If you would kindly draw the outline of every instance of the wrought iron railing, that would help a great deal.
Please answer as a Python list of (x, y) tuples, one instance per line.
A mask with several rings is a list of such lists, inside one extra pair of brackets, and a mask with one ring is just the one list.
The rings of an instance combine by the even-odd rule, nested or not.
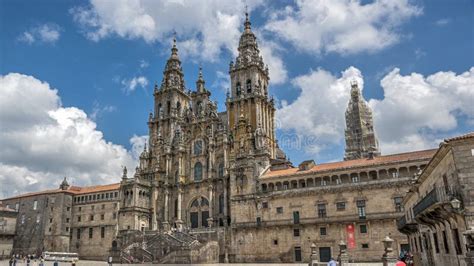
[(450, 201), (454, 198), (459, 198), (459, 191), (457, 186), (443, 186), (441, 187), (436, 187), (433, 189), (422, 199), (413, 207), (413, 212), (416, 217), (418, 215), (430, 207), (437, 203), (446, 203)]

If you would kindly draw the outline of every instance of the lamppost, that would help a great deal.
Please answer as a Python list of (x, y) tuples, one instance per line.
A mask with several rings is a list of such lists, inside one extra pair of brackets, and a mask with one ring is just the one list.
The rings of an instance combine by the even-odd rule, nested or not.
[(310, 247), (311, 249), (311, 253), (309, 266), (317, 266), (318, 264), (317, 254), (316, 249), (317, 248), (315, 244), (316, 243), (312, 243)]
[(346, 243), (342, 240), (338, 244), (340, 252), (338, 261), (339, 259), (340, 266), (347, 265), (349, 261), (348, 255), (347, 252), (347, 247)]
[(388, 236), (386, 236), (382, 242), (383, 242), (384, 246), (384, 253), (382, 257), (383, 266), (387, 266), (392, 265), (396, 262), (396, 257), (393, 256), (393, 249), (392, 247), (394, 240), (392, 239)]

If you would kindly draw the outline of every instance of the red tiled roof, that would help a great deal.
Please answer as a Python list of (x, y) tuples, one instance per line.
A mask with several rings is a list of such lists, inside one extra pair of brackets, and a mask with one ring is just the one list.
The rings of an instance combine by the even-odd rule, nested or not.
[(75, 186), (70, 186), (67, 190), (57, 189), (45, 190), (43, 191), (27, 193), (12, 197), (5, 199), (5, 200), (9, 199), (22, 198), (33, 196), (49, 194), (54, 194), (58, 193), (65, 192), (76, 195), (100, 192), (114, 190), (118, 190), (120, 186), (120, 183), (115, 183), (113, 184), (102, 185), (94, 186), (83, 187)]
[(470, 138), (474, 138), (474, 132), (472, 132), (462, 135), (446, 139), (443, 141), (448, 142), (457, 140), (461, 140)]
[(343, 169), (355, 167), (362, 167), (393, 163), (403, 162), (407, 161), (425, 159), (431, 159), (434, 154), (436, 153), (437, 149), (429, 149), (431, 150), (426, 150), (404, 153), (380, 156), (375, 157), (372, 159), (360, 159), (343, 161), (328, 163), (319, 164), (308, 170), (300, 170), (297, 168), (293, 168), (278, 170), (273, 171), (269, 170), (263, 175), (263, 178), (267, 178), (279, 176), (287, 176), (295, 174), (303, 174), (314, 173), (332, 170)]

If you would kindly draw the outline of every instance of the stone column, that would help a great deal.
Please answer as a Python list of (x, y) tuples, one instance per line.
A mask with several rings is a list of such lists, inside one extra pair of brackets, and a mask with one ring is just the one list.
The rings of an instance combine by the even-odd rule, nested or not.
[(397, 261), (396, 255), (394, 254), (393, 253), (393, 249), (392, 247), (394, 240), (392, 239), (388, 236), (387, 235), (383, 241), (382, 240), (384, 247), (384, 251), (385, 251), (382, 257), (383, 266), (394, 266)]
[(169, 203), (168, 205), (169, 197), (169, 192), (166, 188), (165, 190), (165, 194), (164, 209), (164, 219), (163, 226), (165, 231), (169, 231), (170, 230), (169, 217)]
[(227, 179), (224, 179), (223, 185), (224, 187), (223, 191), (224, 203), (223, 209), (224, 217), (224, 226), (227, 227), (227, 212), (228, 214), (227, 205), (227, 192), (228, 194), (227, 187)]
[(157, 221), (156, 208), (157, 194), (157, 190), (156, 186), (153, 186), (152, 189), (151, 205), (152, 207), (152, 215), (151, 230), (155, 231), (156, 229), (157, 231)]
[(313, 242), (311, 245), (311, 250), (310, 261), (309, 266), (318, 266), (318, 256), (316, 250), (316, 246)]
[(465, 237), (466, 241), (467, 249), (466, 258), (465, 256), (466, 264), (468, 266), (474, 266), (474, 229), (472, 226), (471, 228), (463, 233)]
[(177, 215), (177, 220), (176, 222), (178, 231), (180, 231), (181, 232), (183, 228), (182, 213), (181, 214), (182, 208), (182, 192), (183, 194), (182, 188), (178, 188), (178, 198)]
[(209, 218), (207, 219), (208, 223), (208, 227), (212, 227), (213, 219), (213, 209), (214, 205), (213, 196), (213, 186), (211, 185), (210, 184), (208, 188), (209, 192)]

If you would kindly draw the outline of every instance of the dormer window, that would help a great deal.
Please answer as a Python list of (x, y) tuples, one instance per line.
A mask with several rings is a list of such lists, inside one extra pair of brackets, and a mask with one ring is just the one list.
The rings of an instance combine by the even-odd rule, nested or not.
[(250, 79), (248, 79), (246, 83), (246, 87), (247, 93), (251, 93), (252, 91), (252, 86), (251, 82), (252, 83)]
[(241, 92), (241, 86), (240, 82), (237, 82), (236, 87), (236, 96), (240, 96)]

